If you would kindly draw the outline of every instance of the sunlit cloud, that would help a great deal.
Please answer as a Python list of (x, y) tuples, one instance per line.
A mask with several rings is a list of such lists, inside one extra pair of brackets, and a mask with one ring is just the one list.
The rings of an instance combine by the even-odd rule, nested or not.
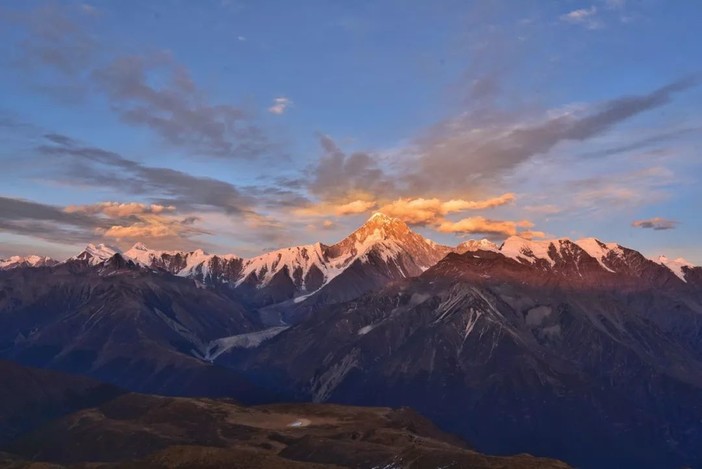
[(301, 216), (324, 217), (332, 215), (337, 216), (342, 216), (359, 214), (367, 212), (373, 209), (377, 206), (376, 202), (363, 200), (354, 200), (349, 202), (340, 204), (324, 203), (298, 208), (292, 211), (296, 215)]
[(116, 217), (124, 217), (148, 214), (159, 214), (165, 212), (172, 212), (177, 209), (173, 206), (166, 206), (158, 204), (147, 204), (131, 202), (130, 203), (108, 202), (102, 202), (97, 204), (85, 205), (70, 205), (64, 208), (64, 211), (68, 213), (82, 213), (97, 214), (102, 213), (109, 216)]
[(389, 216), (401, 219), (411, 225), (428, 225), (441, 223), (444, 217), (451, 213), (461, 212), (471, 210), (481, 210), (493, 208), (513, 202), (515, 199), (515, 194), (511, 193), (507, 193), (497, 197), (476, 201), (470, 200), (454, 199), (446, 201), (442, 201), (438, 198), (426, 199), (422, 198), (404, 199), (399, 199), (392, 202), (381, 207), (379, 210)]
[(488, 219), (481, 216), (474, 217), (465, 218), (455, 222), (447, 220), (443, 221), (437, 228), (438, 231), (446, 233), (464, 234), (478, 234), (508, 236), (522, 235), (525, 237), (541, 237), (546, 236), (542, 232), (527, 230), (535, 225), (527, 220), (513, 221)]

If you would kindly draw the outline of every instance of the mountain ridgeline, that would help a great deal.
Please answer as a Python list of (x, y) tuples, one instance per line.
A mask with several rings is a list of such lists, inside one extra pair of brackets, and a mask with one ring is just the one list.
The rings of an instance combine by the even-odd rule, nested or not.
[(512, 236), (498, 246), (487, 240), (464, 242), (455, 247), (441, 246), (417, 234), (401, 221), (377, 213), (347, 238), (333, 245), (316, 244), (283, 249), (247, 259), (232, 255), (150, 250), (140, 243), (124, 252), (102, 245), (92, 246), (65, 262), (35, 257), (0, 261), (0, 357), (23, 364), (83, 375), (132, 391), (183, 396), (233, 397), (244, 404), (288, 400), (414, 408), (446, 430), (467, 439), (479, 451), (505, 455), (523, 453), (557, 458), (580, 467), (674, 467), (702, 465), (702, 270), (681, 259), (649, 259), (633, 249), (595, 239), (534, 241)]

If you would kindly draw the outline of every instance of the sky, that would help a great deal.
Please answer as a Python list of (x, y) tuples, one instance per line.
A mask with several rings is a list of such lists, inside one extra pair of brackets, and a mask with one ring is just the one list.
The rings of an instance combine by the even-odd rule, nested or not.
[(697, 32), (702, 19), (702, 4), (659, 0), (313, 1), (288, 2), (268, 0), (36, 1), (0, 1), (0, 256), (40, 254), (62, 259), (78, 253), (87, 242), (100, 242), (126, 249), (137, 241), (157, 249), (196, 249), (249, 256), (286, 246), (339, 241), (377, 210), (402, 219), (428, 238), (451, 246), (474, 237), (499, 241), (513, 235), (534, 239), (595, 237), (637, 249), (649, 256), (683, 257), (702, 266), (702, 74), (702, 43)]

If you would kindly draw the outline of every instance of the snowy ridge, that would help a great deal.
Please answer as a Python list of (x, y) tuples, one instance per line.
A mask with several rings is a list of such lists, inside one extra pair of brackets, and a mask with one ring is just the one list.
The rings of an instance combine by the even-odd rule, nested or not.
[(170, 251), (152, 250), (148, 248), (142, 243), (137, 243), (131, 248), (123, 253), (124, 255), (136, 262), (142, 265), (149, 267), (157, 260), (161, 258), (164, 254), (169, 255), (176, 255), (180, 253), (179, 251)]
[(86, 246), (86, 248), (79, 254), (69, 259), (70, 260), (76, 260), (87, 261), (89, 265), (97, 265), (109, 259), (115, 255), (122, 252), (118, 248), (102, 244), (95, 245), (91, 243)]
[(499, 250), (504, 256), (511, 258), (519, 262), (535, 263), (538, 260), (544, 260), (552, 266), (555, 264), (555, 260), (549, 255), (549, 251), (553, 245), (558, 250), (561, 244), (568, 239), (536, 241), (530, 240), (516, 236), (511, 236), (503, 243)]
[[(616, 243), (605, 243), (595, 238), (585, 238), (574, 242), (566, 238), (535, 241), (514, 236), (507, 239), (499, 249), (500, 253), (519, 262), (532, 264), (540, 260), (548, 262), (551, 267), (555, 266), (557, 259), (577, 259), (579, 248), (588, 256), (596, 260), (602, 269), (611, 273), (621, 273), (629, 268), (629, 257), (633, 251), (626, 248)], [(651, 260), (667, 268), (680, 279), (687, 283), (686, 270), (696, 268), (693, 264), (683, 258), (671, 259), (663, 256)]]
[(292, 276), (298, 275), (301, 280), (303, 289), (306, 289), (306, 280), (311, 268), (316, 267), (326, 275), (327, 265), (321, 242), (311, 245), (291, 247), (270, 252), (254, 258), (244, 260), (241, 277), (237, 282), (237, 287), (253, 274), (262, 286), (269, 284), (273, 277), (283, 269), (287, 269), (288, 274)]
[(660, 256), (654, 261), (666, 267), (674, 273), (678, 277), (685, 282), (687, 282), (685, 274), (685, 269), (696, 267), (691, 263), (682, 257), (675, 259), (670, 259), (665, 256)]
[(505, 241), (499, 249), (500, 253), (521, 263), (532, 263), (542, 260), (548, 262), (551, 267), (555, 266), (556, 260), (552, 255), (560, 257), (577, 255), (578, 247), (588, 256), (594, 258), (603, 269), (609, 272), (615, 272), (607, 261), (624, 256), (624, 249), (616, 243), (604, 243), (595, 238), (585, 238), (574, 242), (567, 238), (562, 238), (550, 240), (541, 240), (537, 241), (525, 239), (517, 236), (512, 236)]
[[(246, 259), (233, 255), (211, 255), (200, 249), (188, 252), (178, 251), (153, 250), (138, 242), (122, 255), (145, 268), (166, 270), (172, 274), (196, 280), (204, 285), (212, 281), (230, 283), (237, 287), (245, 285), (261, 289), (271, 284), (274, 278), (288, 278), (294, 287), (293, 299), (297, 303), (305, 300), (355, 264), (374, 263), (373, 268), (379, 268), (401, 277), (415, 276), (434, 265), (450, 252), (462, 253), (480, 251), (496, 252), (523, 264), (540, 264), (545, 268), (553, 268), (564, 263), (576, 262), (584, 256), (593, 258), (604, 271), (615, 273), (628, 265), (629, 250), (615, 243), (604, 243), (594, 238), (586, 238), (575, 241), (565, 238), (546, 240), (533, 240), (511, 235), (499, 247), (487, 239), (465, 241), (452, 248), (438, 244), (414, 232), (401, 220), (376, 212), (361, 226), (347, 237), (333, 245), (314, 244), (284, 248)], [(100, 264), (121, 251), (103, 244), (89, 244), (82, 253), (72, 258), (86, 261), (91, 265)], [(666, 267), (685, 282), (685, 269), (694, 267), (684, 259), (671, 260), (663, 257), (653, 261)], [(13, 265), (41, 265), (43, 261), (37, 256), (22, 258), (16, 257), (0, 262), (0, 270)]]
[(594, 238), (584, 238), (576, 242), (576, 244), (592, 257), (596, 259), (601, 266), (606, 270), (610, 272), (615, 272), (605, 264), (604, 261), (610, 253), (614, 253), (616, 255), (621, 255), (623, 252), (621, 246), (615, 243), (604, 243)]
[(455, 250), (460, 254), (467, 252), (471, 252), (479, 250), (487, 251), (498, 252), (499, 250), (498, 246), (494, 243), (486, 239), (477, 240), (471, 239), (461, 243), (456, 246)]
[(49, 266), (59, 263), (50, 257), (44, 256), (31, 255), (26, 257), (20, 256), (12, 256), (7, 259), (0, 259), (0, 270), (6, 270), (19, 267), (30, 267)]

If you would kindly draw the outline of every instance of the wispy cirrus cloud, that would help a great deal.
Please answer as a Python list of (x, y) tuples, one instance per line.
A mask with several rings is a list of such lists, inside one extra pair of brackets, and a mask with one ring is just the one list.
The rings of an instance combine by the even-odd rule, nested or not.
[[(618, 97), (601, 103), (557, 113), (547, 112), (540, 118), (506, 114), (490, 115), (483, 112), (468, 112), (432, 127), (391, 162), (385, 161), (379, 153), (365, 152), (346, 153), (327, 135), (318, 136), (324, 153), (311, 169), (313, 176), (307, 186), (311, 194), (325, 202), (359, 200), (392, 200), (398, 197), (410, 197), (414, 194), (425, 194), (442, 198), (464, 198), (467, 189), (477, 194), (495, 186), (501, 178), (535, 157), (545, 155), (557, 145), (566, 142), (583, 142), (604, 134), (616, 126), (638, 115), (666, 105), (675, 95), (698, 85), (698, 76), (675, 81), (643, 94)], [(652, 140), (641, 145), (656, 143)]]
[(151, 199), (153, 204), (173, 206), (181, 210), (215, 210), (234, 215), (239, 214), (254, 213), (255, 202), (253, 198), (243, 193), (231, 183), (207, 177), (200, 177), (168, 168), (147, 166), (139, 162), (128, 159), (117, 153), (95, 147), (87, 146), (69, 137), (59, 134), (48, 134), (44, 137), (51, 143), (38, 146), (36, 150), (39, 154), (53, 158), (64, 158), (68, 164), (62, 166), (62, 172), (53, 176), (94, 187), (104, 187), (146, 196)]
[(660, 217), (648, 218), (650, 219), (638, 220), (632, 222), (632, 227), (639, 228), (647, 229), (651, 229), (659, 231), (664, 230), (670, 230), (676, 228), (679, 223), (677, 221)]
[(597, 16), (598, 10), (596, 6), (590, 6), (592, 7), (577, 9), (560, 16), (561, 21), (570, 23), (583, 25), (589, 29), (599, 29), (604, 25)]
[[(166, 142), (174, 146), (187, 146), (197, 153), (225, 157), (249, 157), (258, 155), (267, 149), (268, 143), (261, 129), (252, 123), (248, 114), (244, 109), (228, 104), (210, 103), (192, 79), (188, 70), (176, 61), (169, 52), (146, 55), (118, 56), (105, 66), (94, 69), (91, 77), (97, 88), (109, 98), (112, 107), (124, 122), (133, 125), (144, 126), (152, 130)], [(164, 83), (159, 86), (154, 85), (156, 76)]]
[[(117, 47), (100, 42), (94, 33), (96, 22), (95, 10), (56, 3), (48, 3), (22, 14), (16, 13), (11, 15), (15, 23), (25, 25), (25, 34), (16, 46), (22, 52), (15, 64), (28, 72), (27, 76), (33, 87), (63, 101), (74, 101), (88, 95), (94, 95), (107, 100), (110, 109), (126, 124), (148, 129), (171, 147), (188, 149), (191, 154), (231, 158), (249, 158), (261, 155), (274, 146), (264, 130), (256, 123), (254, 113), (240, 106), (211, 99), (206, 91), (195, 83), (188, 69), (167, 50), (148, 51), (137, 54), (121, 53)], [(47, 75), (51, 80), (36, 81)]]

